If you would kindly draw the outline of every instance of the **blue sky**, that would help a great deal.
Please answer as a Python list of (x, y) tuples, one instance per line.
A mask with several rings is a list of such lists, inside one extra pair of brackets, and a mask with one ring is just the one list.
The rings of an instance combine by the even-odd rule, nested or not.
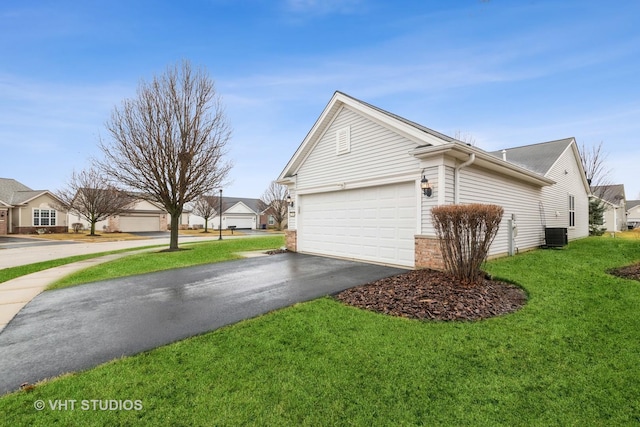
[(574, 136), (580, 145), (592, 146), (602, 141), (612, 182), (625, 184), (627, 199), (640, 199), (640, 3), (635, 1), (541, 1), (459, 0), (455, 1), (319, 0), (206, 0), (160, 1), (142, 0), (80, 1), (4, 0), (0, 5), (0, 177), (14, 178), (35, 189), (59, 189), (73, 172), (87, 166), (91, 157), (99, 156), (98, 136), (107, 137), (104, 124), (114, 106), (134, 95), (139, 82), (164, 72), (167, 66), (184, 59), (207, 69), (223, 99), (234, 134), (228, 155), (234, 164), (225, 195), (258, 198), (271, 180), (277, 177), (336, 89), (446, 134), (472, 135), (478, 147), (489, 151)]

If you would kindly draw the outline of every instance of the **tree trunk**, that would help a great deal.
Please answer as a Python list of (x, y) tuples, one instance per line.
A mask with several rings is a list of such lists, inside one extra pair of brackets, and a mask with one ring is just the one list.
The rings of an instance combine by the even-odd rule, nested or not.
[(204, 232), (207, 233), (208, 231), (208, 221), (205, 217), (205, 221)]
[(170, 243), (169, 250), (178, 250), (178, 238), (179, 224), (180, 214), (171, 214), (170, 235)]
[(91, 222), (90, 231), (90, 236), (95, 236), (95, 230), (96, 222), (94, 221)]

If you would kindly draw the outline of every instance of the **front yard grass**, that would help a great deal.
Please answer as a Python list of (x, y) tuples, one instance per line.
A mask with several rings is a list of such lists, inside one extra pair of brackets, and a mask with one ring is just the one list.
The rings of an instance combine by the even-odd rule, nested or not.
[(169, 252), (163, 251), (139, 253), (99, 265), (74, 273), (59, 280), (49, 286), (48, 290), (57, 289), (100, 280), (133, 275), (223, 261), (242, 258), (237, 252), (254, 251), (281, 248), (284, 244), (284, 236), (280, 235), (271, 236), (225, 240), (220, 241), (216, 240), (180, 245), (183, 250)]
[[(39, 385), (31, 392), (19, 392), (0, 398), (0, 417), (8, 425), (272, 425), (472, 425), (476, 426), (633, 425), (640, 423), (640, 282), (608, 276), (607, 269), (640, 261), (640, 244), (632, 240), (590, 238), (575, 242), (561, 250), (541, 250), (489, 262), (487, 269), (495, 276), (519, 283), (529, 294), (528, 305), (514, 314), (477, 322), (423, 322), (391, 317), (346, 306), (328, 297), (284, 309), (203, 335)], [(140, 400), (141, 410), (81, 410), (82, 400)], [(77, 400), (76, 410), (51, 410), (52, 401)], [(40, 399), (47, 405), (43, 411), (36, 411), (33, 404)]]

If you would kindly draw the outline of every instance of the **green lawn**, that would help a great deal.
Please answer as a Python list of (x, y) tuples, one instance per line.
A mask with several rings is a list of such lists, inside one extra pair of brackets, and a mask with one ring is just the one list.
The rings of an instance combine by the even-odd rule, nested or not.
[(163, 251), (139, 253), (79, 271), (59, 280), (48, 287), (48, 290), (57, 289), (100, 280), (177, 268), (242, 258), (237, 252), (253, 251), (280, 248), (284, 245), (284, 235), (275, 236), (209, 241), (180, 245), (183, 250), (169, 252)]
[[(7, 425), (248, 425), (378, 425), (525, 426), (536, 425), (615, 426), (640, 424), (640, 282), (610, 277), (604, 270), (640, 261), (640, 243), (633, 240), (591, 238), (569, 244), (564, 250), (542, 250), (490, 262), (487, 268), (494, 275), (521, 284), (531, 298), (525, 308), (513, 314), (478, 322), (423, 322), (394, 318), (341, 305), (328, 297), (304, 303), (209, 333), (43, 384), (31, 392), (19, 392), (0, 398), (0, 419)], [(91, 399), (140, 401), (141, 410), (117, 411), (82, 410), (80, 404)], [(77, 399), (76, 410), (51, 410), (49, 406), (57, 400)], [(34, 410), (34, 402), (42, 399), (47, 407), (41, 411)]]

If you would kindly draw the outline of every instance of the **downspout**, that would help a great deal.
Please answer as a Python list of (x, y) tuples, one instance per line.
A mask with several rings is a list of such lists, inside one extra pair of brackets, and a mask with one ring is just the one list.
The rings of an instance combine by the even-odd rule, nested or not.
[(455, 184), (454, 193), (454, 204), (459, 204), (459, 189), (460, 185), (459, 184), (460, 170), (470, 165), (474, 162), (476, 157), (475, 153), (470, 153), (469, 159), (455, 168), (454, 179), (454, 186)]

